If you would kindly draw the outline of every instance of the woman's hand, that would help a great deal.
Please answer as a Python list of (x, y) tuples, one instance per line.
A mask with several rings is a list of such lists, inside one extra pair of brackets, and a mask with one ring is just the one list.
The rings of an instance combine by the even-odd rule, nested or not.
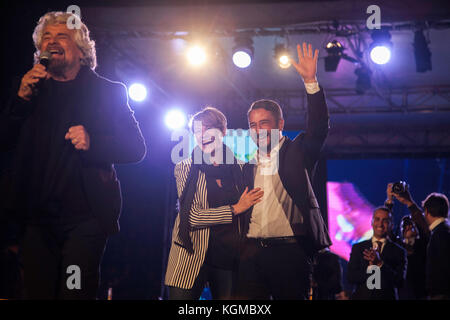
[(248, 187), (246, 187), (239, 200), (235, 205), (232, 205), (233, 210), (236, 215), (240, 214), (244, 212), (257, 203), (260, 202), (264, 192), (259, 188), (252, 189), (251, 191), (248, 191)]

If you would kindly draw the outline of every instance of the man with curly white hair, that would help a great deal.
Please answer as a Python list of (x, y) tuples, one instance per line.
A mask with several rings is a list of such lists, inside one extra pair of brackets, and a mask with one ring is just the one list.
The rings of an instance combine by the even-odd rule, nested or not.
[[(108, 236), (119, 231), (118, 221), (121, 210), (121, 190), (113, 164), (138, 162), (145, 156), (146, 148), (140, 129), (128, 104), (126, 87), (122, 84), (103, 78), (94, 71), (96, 65), (95, 42), (91, 40), (86, 26), (79, 19), (78, 28), (70, 29), (66, 21), (77, 17), (65, 12), (50, 12), (41, 17), (33, 33), (33, 38), (36, 49), (33, 68), (25, 74), (17, 85), (5, 113), (8, 123), (2, 130), (14, 152), (14, 162), (9, 187), (1, 202), (10, 215), (15, 217), (24, 227), (22, 246), (24, 271), (25, 297), (31, 299), (95, 299), (99, 282), (99, 267)], [(39, 62), (44, 51), (50, 62), (45, 66)]]

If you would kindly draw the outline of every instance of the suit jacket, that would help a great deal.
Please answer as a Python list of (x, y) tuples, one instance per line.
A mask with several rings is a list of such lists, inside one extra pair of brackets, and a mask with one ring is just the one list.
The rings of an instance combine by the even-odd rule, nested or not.
[[(77, 75), (82, 87), (80, 91), (84, 93), (66, 101), (73, 107), (83, 106), (82, 110), (81, 122), (73, 125), (83, 125), (88, 133), (90, 140), (90, 149), (79, 153), (82, 158), (82, 178), (88, 201), (94, 215), (99, 219), (106, 233), (111, 234), (118, 232), (119, 228), (118, 220), (121, 212), (122, 203), (120, 185), (113, 164), (138, 162), (145, 156), (146, 147), (139, 127), (128, 104), (128, 97), (126, 87), (118, 82), (114, 82), (100, 76), (86, 67), (82, 67)], [(33, 113), (39, 112), (39, 107), (51, 99), (51, 93), (44, 85), (37, 96), (29, 103), (17, 97), (18, 85), (13, 86), (12, 98), (2, 114), (2, 121), (5, 125), (0, 130), (2, 137), (2, 149), (13, 150), (14, 155), (12, 167), (2, 178), (3, 198), (1, 202), (3, 211), (7, 216), (22, 221), (28, 209), (27, 188), (27, 178), (31, 169), (30, 162), (31, 138), (33, 134), (33, 127), (31, 121)]]
[[(185, 289), (191, 289), (197, 277), (205, 259), (208, 246), (210, 231), (210, 227), (215, 225), (232, 223), (233, 214), (229, 205), (215, 208), (210, 208), (207, 200), (207, 187), (205, 173), (199, 170), (197, 186), (189, 214), (189, 224), (191, 228), (189, 232), (193, 246), (193, 252), (191, 253), (183, 246), (182, 241), (179, 237), (180, 215), (177, 215), (172, 233), (172, 240), (165, 277), (165, 285)], [(192, 157), (177, 164), (174, 171), (176, 182), (178, 197), (180, 198), (183, 192), (190, 170), (192, 163)], [(238, 176), (242, 174), (240, 165), (237, 170), (233, 170), (234, 181), (240, 181)]]
[(385, 243), (381, 256), (383, 263), (381, 270), (381, 289), (369, 289), (367, 286), (367, 280), (372, 274), (367, 274), (367, 269), (369, 265), (368, 261), (363, 258), (363, 250), (372, 248), (372, 240), (367, 240), (353, 245), (347, 271), (348, 281), (356, 287), (353, 292), (352, 299), (357, 300), (398, 300), (398, 288), (402, 286), (406, 275), (407, 260), (406, 259), (406, 251), (401, 247), (389, 240)]
[[(301, 210), (302, 217), (291, 217), (290, 225), (295, 235), (303, 238), (302, 244), (307, 252), (311, 254), (332, 244), (325, 224), (321, 215), (320, 209), (312, 187), (310, 177), (313, 177), (314, 170), (329, 129), (329, 115), (322, 87), (320, 91), (314, 94), (307, 94), (308, 110), (307, 130), (301, 133), (293, 140), (286, 138), (279, 151), (279, 163), (278, 172), (283, 186), (295, 204)], [(254, 169), (255, 165), (246, 163), (243, 168), (244, 178), (244, 183), (248, 186), (250, 191), (254, 186)], [(244, 237), (248, 232), (252, 209), (240, 216), (243, 233)]]
[(335, 300), (335, 295), (339, 293), (343, 290), (342, 277), (342, 269), (339, 256), (329, 251), (319, 252), (315, 257), (315, 262), (313, 266), (313, 279), (316, 285), (314, 292), (314, 300)]
[(429, 296), (446, 296), (448, 300), (450, 296), (450, 229), (449, 222), (446, 220), (434, 228), (431, 234), (427, 249), (426, 276), (426, 285)]

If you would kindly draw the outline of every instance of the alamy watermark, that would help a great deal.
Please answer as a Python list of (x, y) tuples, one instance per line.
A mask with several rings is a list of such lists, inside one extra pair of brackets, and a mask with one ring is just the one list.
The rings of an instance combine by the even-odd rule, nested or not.
[(81, 27), (81, 10), (79, 6), (75, 5), (70, 5), (66, 10), (66, 12), (71, 14), (72, 16), (68, 18), (66, 24), (67, 28), (71, 30), (74, 29), (80, 29)]
[(371, 5), (367, 8), (366, 13), (368, 14), (372, 14), (367, 18), (366, 23), (366, 27), (370, 30), (377, 29), (381, 29), (381, 10), (379, 6), (377, 5)]
[(372, 274), (367, 278), (366, 285), (369, 290), (377, 289), (381, 289), (381, 270), (379, 266), (375, 265), (371, 265), (367, 268), (366, 273), (368, 274)]
[(66, 281), (66, 285), (69, 290), (73, 290), (75, 289), (80, 290), (81, 288), (81, 270), (79, 266), (77, 265), (71, 265), (67, 267), (66, 272), (69, 275)]
[[(193, 133), (187, 129), (183, 129), (172, 131), (171, 140), (179, 142), (171, 149), (171, 159), (174, 164), (178, 163), (189, 157), (193, 144), (192, 137), (200, 148), (193, 148), (192, 157), (193, 164), (228, 164), (241, 163), (248, 162), (251, 164), (257, 164), (258, 160), (262, 158), (270, 160), (271, 166), (264, 168), (263, 174), (272, 175), (278, 170), (279, 157), (278, 152), (271, 152), (278, 149), (281, 135), (280, 130), (276, 129), (267, 130), (263, 129), (257, 131), (253, 129), (248, 130), (236, 129), (228, 129), (226, 133), (227, 137), (232, 138), (233, 143), (226, 146), (232, 150), (233, 154), (223, 152), (224, 145), (223, 143), (224, 135), (219, 129), (213, 128), (202, 131), (202, 121), (193, 121)], [(251, 151), (251, 140), (256, 148), (256, 153), (250, 158), (245, 161), (235, 158), (235, 155), (245, 155), (249, 156)]]

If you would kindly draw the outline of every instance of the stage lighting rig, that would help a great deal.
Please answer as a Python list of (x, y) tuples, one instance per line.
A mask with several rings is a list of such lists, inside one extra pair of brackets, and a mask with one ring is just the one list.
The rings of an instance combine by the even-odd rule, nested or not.
[(130, 85), (128, 89), (128, 93), (130, 97), (133, 101), (137, 101), (139, 102), (145, 100), (145, 99), (147, 95), (147, 91), (146, 87), (142, 84), (138, 83), (134, 83)]
[(368, 90), (371, 88), (371, 74), (372, 74), (371, 70), (364, 65), (362, 63), (362, 65), (355, 69), (354, 73), (355, 73), (357, 77), (356, 84), (356, 93), (359, 94), (363, 94)]
[(284, 69), (289, 68), (291, 64), (290, 59), (290, 55), (286, 45), (282, 44), (276, 44), (274, 50), (274, 56), (279, 66)]
[(206, 48), (200, 45), (196, 44), (195, 45), (191, 45), (187, 50), (186, 54), (189, 64), (195, 67), (203, 65), (206, 62), (207, 58)]
[(237, 67), (242, 68), (247, 68), (251, 63), (253, 58), (254, 52), (253, 43), (252, 38), (247, 36), (240, 35), (235, 37), (235, 45), (233, 48), (233, 54), (232, 58), (233, 62)]
[(391, 37), (390, 33), (384, 29), (375, 29), (371, 35), (373, 41), (369, 48), (370, 57), (373, 62), (377, 64), (381, 65), (385, 64), (390, 61), (392, 49), (392, 42), (390, 41)]
[(344, 48), (341, 43), (335, 40), (332, 41), (327, 43), (326, 48), (325, 48), (328, 54), (328, 55), (325, 59), (325, 71), (328, 72), (334, 72), (336, 71), (341, 58), (343, 54)]
[(417, 30), (419, 31), (415, 31), (414, 38), (414, 44), (413, 42), (416, 65), (416, 72), (425, 72), (432, 69), (431, 57), (431, 53), (428, 46), (428, 42), (425, 37), (422, 30)]
[(167, 127), (173, 130), (179, 129), (183, 127), (186, 123), (187, 122), (185, 113), (179, 109), (173, 109), (169, 111), (168, 111), (166, 115), (165, 116), (164, 121)]
[(325, 71), (328, 72), (336, 72), (339, 63), (341, 59), (344, 59), (353, 63), (357, 63), (359, 61), (356, 59), (351, 57), (344, 53), (345, 48), (344, 47), (339, 41), (335, 40), (332, 41), (327, 43), (327, 44), (325, 48), (328, 54), (325, 58)]

